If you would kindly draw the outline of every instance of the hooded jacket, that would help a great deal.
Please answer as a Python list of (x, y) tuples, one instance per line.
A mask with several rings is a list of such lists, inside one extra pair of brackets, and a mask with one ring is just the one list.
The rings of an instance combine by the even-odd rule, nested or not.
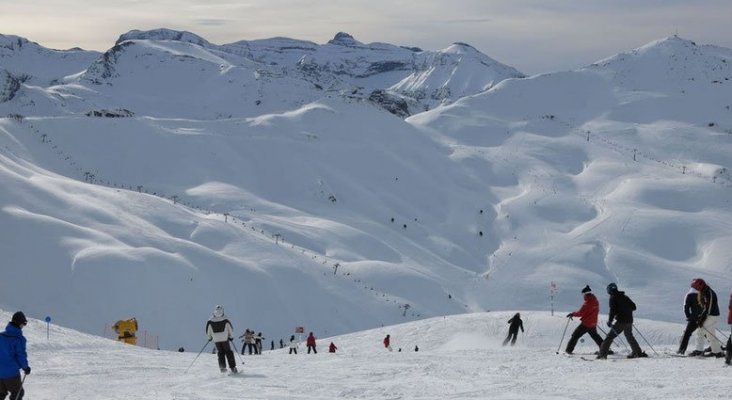
[(584, 301), (580, 309), (572, 313), (572, 317), (580, 317), (581, 324), (589, 328), (592, 328), (597, 326), (599, 310), (599, 303), (596, 297), (591, 293), (584, 293)]
[(616, 291), (610, 294), (609, 304), (610, 308), (609, 315), (609, 321), (612, 322), (614, 318), (619, 323), (633, 323), (633, 313), (636, 309), (635, 303), (622, 291)]
[(11, 322), (7, 326), (5, 331), (0, 334), (0, 379), (5, 379), (21, 375), (18, 370), (29, 367), (27, 358), (26, 345), (26, 338), (24, 337), (20, 328)]
[(233, 338), (233, 329), (229, 321), (224, 314), (221, 317), (213, 316), (209, 319), (207, 323), (206, 328), (207, 335), (209, 339), (215, 342), (225, 342)]

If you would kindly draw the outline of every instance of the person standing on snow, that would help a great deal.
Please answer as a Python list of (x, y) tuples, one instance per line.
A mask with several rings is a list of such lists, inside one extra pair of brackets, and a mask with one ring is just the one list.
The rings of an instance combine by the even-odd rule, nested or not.
[(384, 347), (390, 351), (390, 352), (392, 351), (392, 347), (390, 345), (390, 336), (388, 333), (385, 338), (383, 340)]
[(19, 370), (21, 370), (27, 375), (31, 373), (31, 369), (28, 363), (26, 348), (26, 338), (22, 335), (22, 330), (27, 324), (27, 320), (23, 312), (19, 311), (13, 315), (4, 332), (0, 333), (0, 399), (5, 399), (6, 395), (10, 394), (10, 399), (22, 399), (24, 395), (24, 390), (22, 387), (23, 381), (20, 376)]
[[(726, 347), (726, 354), (725, 363), (728, 365), (732, 365), (732, 332), (730, 336), (728, 339)], [(728, 314), (728, 324), (732, 326), (732, 293), (730, 296)]]
[(587, 284), (581, 291), (584, 301), (579, 310), (567, 314), (567, 318), (580, 317), (580, 324), (573, 332), (567, 344), (566, 351), (567, 354), (572, 354), (578, 340), (586, 333), (593, 339), (599, 348), (603, 344), (603, 339), (597, 332), (597, 325), (599, 310), (599, 302), (592, 292), (590, 287)]
[(701, 313), (701, 307), (698, 301), (698, 290), (692, 287), (691, 287), (685, 297), (684, 306), (684, 311), (686, 318), (687, 324), (681, 340), (677, 354), (685, 354), (687, 349), (689, 340), (694, 331), (698, 328), (698, 320)]
[(291, 337), (289, 343), (289, 353), (287, 354), (297, 354), (298, 344), (296, 340), (294, 335), (291, 335)]
[(699, 291), (697, 298), (701, 308), (701, 312), (697, 321), (698, 325), (696, 350), (692, 351), (689, 355), (694, 356), (704, 355), (704, 348), (705, 340), (709, 340), (712, 352), (709, 356), (721, 358), (725, 356), (721, 349), (721, 344), (716, 338), (714, 334), (719, 322), (720, 316), (719, 308), (716, 293), (708, 286), (702, 278), (697, 278), (691, 281), (691, 287)]
[(255, 344), (256, 354), (262, 355), (262, 343), (263, 339), (266, 339), (262, 336), (262, 332), (260, 332), (255, 336), (254, 337)]
[(523, 334), (524, 330), (523, 323), (520, 317), (520, 313), (516, 313), (508, 322), (510, 325), (508, 334), (506, 338), (503, 343), (504, 347), (510, 340), (511, 346), (515, 345), (517, 338), (519, 328)]
[[(633, 313), (636, 309), (636, 305), (623, 291), (619, 291), (615, 283), (610, 283), (607, 287), (607, 292), (610, 297), (609, 302), (609, 306), (610, 310), (607, 324), (610, 329), (610, 331), (602, 344), (597, 359), (606, 359), (611, 345), (613, 341), (620, 333), (624, 333), (626, 339), (631, 348), (632, 352), (627, 358), (631, 358), (648, 357), (646, 353), (642, 351), (633, 334)], [(613, 324), (614, 318), (617, 321)]]
[(224, 314), (224, 310), (221, 305), (217, 305), (214, 310), (212, 316), (208, 321), (206, 325), (206, 330), (209, 341), (214, 341), (216, 350), (218, 357), (218, 362), (221, 373), (226, 372), (226, 360), (232, 373), (238, 373), (235, 363), (235, 359), (234, 354), (229, 343), (233, 338), (233, 329), (229, 321)]
[(316, 339), (313, 334), (313, 332), (310, 332), (306, 340), (307, 350), (308, 348), (307, 353), (310, 354), (311, 350), (311, 348), (315, 355), (316, 353), (317, 355), (316, 344)]

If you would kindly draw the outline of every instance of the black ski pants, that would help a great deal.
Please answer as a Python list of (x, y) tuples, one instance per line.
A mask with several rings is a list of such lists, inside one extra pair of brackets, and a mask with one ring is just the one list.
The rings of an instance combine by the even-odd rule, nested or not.
[(316, 345), (307, 345), (307, 354), (310, 354), (311, 350), (316, 354), (317, 354)]
[(226, 361), (228, 361), (229, 368), (235, 368), (235, 359), (234, 352), (232, 351), (228, 341), (223, 342), (215, 342), (215, 345), (218, 357), (218, 362), (220, 369), (226, 369)]
[(599, 355), (606, 357), (608, 353), (613, 340), (622, 333), (623, 333), (634, 355), (640, 355), (642, 351), (633, 334), (633, 326), (632, 322), (628, 323), (622, 322), (616, 322), (610, 329), (609, 333), (603, 342), (600, 349)]
[(18, 400), (22, 399), (24, 395), (24, 391), (21, 384), (22, 381), (20, 375), (8, 378), (0, 379), (0, 400), (4, 400), (9, 393), (10, 395), (9, 399), (13, 400), (17, 398)]
[(691, 336), (698, 327), (697, 321), (688, 321), (679, 346), (678, 353), (681, 354), (685, 353)]
[(509, 329), (509, 332), (506, 338), (503, 343), (503, 347), (504, 346), (510, 341), (512, 346), (515, 345), (517, 338), (518, 333), (518, 329), (512, 330), (514, 329)]
[(599, 349), (603, 342), (602, 338), (597, 332), (596, 327), (588, 327), (584, 325), (580, 324), (574, 331), (571, 336), (569, 340), (565, 351), (568, 353), (572, 353), (579, 339), (586, 333), (590, 335), (590, 336), (597, 345)]

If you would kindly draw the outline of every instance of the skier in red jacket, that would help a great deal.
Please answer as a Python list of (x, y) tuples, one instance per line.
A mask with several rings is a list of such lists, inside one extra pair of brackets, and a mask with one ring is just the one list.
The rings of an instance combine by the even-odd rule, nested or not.
[(584, 301), (579, 310), (567, 314), (567, 318), (579, 317), (581, 322), (579, 326), (573, 332), (567, 344), (566, 351), (567, 354), (572, 354), (578, 340), (587, 332), (599, 347), (602, 345), (603, 340), (597, 332), (597, 325), (599, 309), (599, 302), (592, 292), (590, 287), (587, 284), (582, 290)]
[(384, 347), (387, 349), (388, 349), (391, 353), (392, 349), (390, 345), (390, 336), (388, 333), (385, 338), (383, 340)]
[(313, 334), (313, 332), (310, 332), (309, 335), (306, 340), (307, 350), (308, 348), (307, 353), (310, 354), (311, 350), (316, 354), (317, 354), (316, 345), (316, 339)]

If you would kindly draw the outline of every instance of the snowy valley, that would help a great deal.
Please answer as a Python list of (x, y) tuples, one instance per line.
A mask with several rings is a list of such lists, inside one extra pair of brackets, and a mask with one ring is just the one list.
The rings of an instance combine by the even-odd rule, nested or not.
[[(0, 249), (3, 255), (0, 306), (4, 311), (22, 309), (35, 320), (51, 316), (55, 325), (109, 338), (112, 322), (134, 316), (162, 350), (199, 349), (205, 339), (203, 327), (214, 305), (223, 303), (237, 330), (252, 328), (271, 338), (287, 337), (297, 325), (325, 337), (343, 335), (344, 354), (321, 371), (361, 368), (357, 357), (341, 365), (347, 348), (382, 335), (384, 327), (407, 322), (389, 331), (424, 336), (425, 351), (439, 352), (455, 337), (437, 335), (437, 317), (448, 315), (448, 330), (470, 332), (471, 319), (498, 321), (456, 350), (465, 353), (467, 369), (497, 357), (505, 367), (515, 354), (489, 343), (499, 341), (512, 310), (526, 310), (541, 323), (516, 354), (528, 364), (537, 351), (553, 356), (564, 319), (548, 317), (552, 307), (565, 313), (581, 304), (580, 289), (587, 283), (598, 293), (614, 281), (633, 298), (659, 345), (674, 347), (683, 319), (681, 304), (691, 278), (706, 279), (724, 301), (732, 290), (732, 176), (732, 50), (671, 36), (577, 69), (528, 77), (460, 42), (438, 52), (381, 43), (364, 44), (341, 32), (326, 44), (279, 38), (215, 45), (192, 33), (163, 30), (124, 33), (108, 51), (52, 50), (16, 36), (0, 35)], [(157, 354), (93, 339), (98, 349), (145, 364), (186, 366), (191, 355)], [(57, 327), (64, 342), (47, 345), (29, 328), (31, 351), (61, 350), (91, 339)], [(386, 376), (413, 362), (441, 377), (448, 372), (426, 356), (404, 354), (405, 359), (385, 361)], [(262, 355), (263, 385), (270, 385), (285, 361)], [(319, 391), (315, 398), (351, 397), (386, 398), (392, 387), (373, 394)], [(173, 380), (158, 398), (215, 398), (213, 394), (170, 393)], [(652, 372), (667, 371), (670, 360), (653, 360)], [(454, 398), (480, 398), (487, 393), (478, 388)], [(525, 373), (524, 365), (507, 367), (509, 376)], [(262, 398), (286, 397), (271, 387)], [(557, 387), (533, 398), (559, 396)], [(53, 363), (50, 354), (36, 357), (36, 363)], [(475, 370), (474, 380), (486, 379), (486, 370)], [(535, 367), (554, 368), (545, 357)], [(558, 288), (550, 305), (550, 284)], [(199, 360), (201, 372), (213, 360)], [(601, 387), (584, 394), (602, 396)], [(430, 397), (413, 391), (404, 397)], [(600, 312), (608, 312), (603, 294)], [(408, 373), (399, 384), (412, 384)]]

